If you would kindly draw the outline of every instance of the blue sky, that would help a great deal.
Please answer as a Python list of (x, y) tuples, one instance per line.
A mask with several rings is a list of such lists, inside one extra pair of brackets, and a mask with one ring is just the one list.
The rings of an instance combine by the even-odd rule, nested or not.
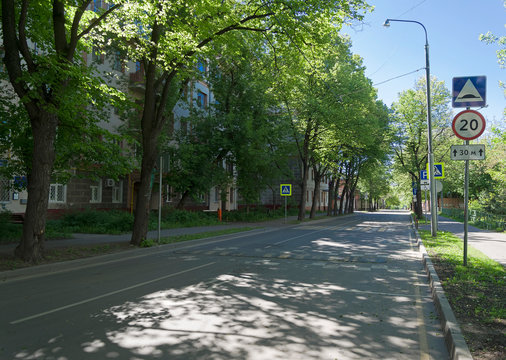
[[(370, 0), (367, 2), (375, 7), (375, 11), (367, 14), (364, 21), (343, 29), (343, 33), (350, 35), (352, 42), (352, 51), (363, 58), (367, 76), (375, 84), (425, 67), (425, 36), (422, 26), (411, 23), (392, 22), (389, 28), (383, 26), (385, 19), (390, 18), (420, 21), (426, 27), (428, 35), (431, 75), (443, 80), (447, 88), (452, 92), (452, 77), (487, 75), (487, 88), (486, 98), (488, 107), (478, 110), (484, 115), (487, 122), (487, 129), (492, 123), (505, 129), (506, 125), (502, 114), (506, 103), (503, 91), (498, 85), (499, 79), (506, 83), (506, 69), (501, 69), (497, 61), (496, 52), (498, 45), (487, 45), (479, 40), (479, 35), (490, 31), (498, 36), (505, 35), (506, 10), (501, 0)], [(378, 97), (389, 106), (398, 99), (398, 92), (412, 88), (418, 78), (426, 75), (423, 69), (415, 73), (375, 86), (378, 90)], [(464, 109), (455, 107), (454, 115)]]

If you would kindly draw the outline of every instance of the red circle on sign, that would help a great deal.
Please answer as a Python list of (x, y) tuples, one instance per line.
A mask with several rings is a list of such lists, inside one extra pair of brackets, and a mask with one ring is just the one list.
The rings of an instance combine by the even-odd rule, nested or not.
[[(485, 119), (482, 114), (476, 111), (472, 110), (464, 110), (456, 115), (453, 120), (452, 125), (452, 129), (456, 136), (464, 140), (472, 140), (477, 138), (482, 135), (485, 129), (486, 124)], [(467, 118), (471, 117), (471, 119)]]

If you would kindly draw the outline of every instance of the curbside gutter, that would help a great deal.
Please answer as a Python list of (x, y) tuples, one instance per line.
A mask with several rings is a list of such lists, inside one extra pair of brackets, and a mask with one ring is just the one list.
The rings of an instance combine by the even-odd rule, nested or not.
[(472, 356), (462, 334), (461, 330), (445, 294), (439, 278), (430, 258), (424, 246), (417, 229), (413, 225), (413, 230), (415, 234), (417, 247), (423, 257), (423, 263), (428, 276), (433, 300), (439, 315), (446, 345), (449, 353), (452, 360), (473, 360)]

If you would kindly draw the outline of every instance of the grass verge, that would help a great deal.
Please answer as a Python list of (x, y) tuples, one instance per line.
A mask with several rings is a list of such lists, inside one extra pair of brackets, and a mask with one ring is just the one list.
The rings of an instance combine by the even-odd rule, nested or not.
[[(127, 243), (113, 243), (91, 246), (73, 246), (62, 248), (50, 249), (46, 249), (43, 260), (38, 265), (78, 259), (130, 250), (136, 248)], [(240, 228), (235, 228), (191, 234), (167, 237), (161, 238), (160, 244), (166, 244), (186, 241), (241, 232), (253, 230), (256, 227), (242, 227)], [(16, 258), (11, 254), (0, 253), (0, 271), (4, 271), (17, 269), (34, 265)], [(141, 247), (148, 247), (157, 245), (156, 240), (148, 239), (141, 244)]]
[(463, 244), (461, 239), (448, 232), (438, 232), (438, 238), (432, 238), (429, 230), (420, 230), (419, 232), (427, 251), (433, 262), (450, 304), (458, 320), (466, 341), (475, 360), (495, 360), (504, 359), (506, 339), (506, 271), (502, 265), (492, 260), (474, 248), (468, 247), (467, 267), (463, 267)]

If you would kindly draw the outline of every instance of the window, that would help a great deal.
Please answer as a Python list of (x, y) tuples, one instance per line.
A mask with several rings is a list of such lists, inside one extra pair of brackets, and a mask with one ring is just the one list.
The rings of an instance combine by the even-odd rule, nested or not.
[(219, 187), (215, 187), (214, 196), (214, 202), (219, 202), (220, 200), (220, 191)]
[(66, 185), (56, 183), (54, 184), (50, 184), (49, 199), (49, 203), (65, 203), (66, 199)]
[(100, 180), (94, 184), (90, 186), (91, 195), (90, 198), (90, 203), (101, 203), (102, 201), (102, 181)]
[(197, 91), (197, 106), (202, 109), (204, 109), (207, 105), (207, 94), (204, 93), (200, 91)]
[(234, 171), (234, 164), (232, 162), (228, 161), (226, 163), (226, 170), (229, 174), (233, 175)]
[(121, 180), (118, 181), (114, 183), (116, 184), (112, 187), (112, 203), (122, 203), (123, 201), (123, 181)]
[(11, 194), (10, 186), (10, 182), (9, 180), (4, 178), (0, 178), (0, 203), (5, 203), (10, 202), (10, 192)]

